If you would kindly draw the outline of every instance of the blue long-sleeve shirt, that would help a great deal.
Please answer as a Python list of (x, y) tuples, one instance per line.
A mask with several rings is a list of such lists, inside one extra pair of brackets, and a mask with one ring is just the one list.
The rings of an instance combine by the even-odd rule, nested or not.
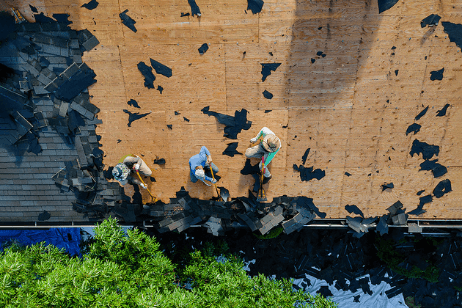
[[(210, 156), (210, 153), (208, 149), (204, 146), (201, 147), (200, 153), (195, 155), (190, 158), (189, 162), (191, 175), (195, 176), (195, 173), (196, 167), (200, 166), (204, 168), (206, 164), (207, 158), (207, 156)], [(212, 181), (212, 178), (211, 178), (206, 175), (204, 180), (211, 181)]]

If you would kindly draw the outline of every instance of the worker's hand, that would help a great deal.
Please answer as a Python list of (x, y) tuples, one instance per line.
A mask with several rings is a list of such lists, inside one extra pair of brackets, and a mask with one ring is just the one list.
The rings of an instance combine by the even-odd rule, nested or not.
[(257, 138), (253, 138), (249, 140), (251, 141), (249, 142), (253, 143), (257, 142), (258, 139)]
[(147, 189), (147, 186), (145, 184), (141, 183), (140, 186), (145, 189)]
[(207, 159), (206, 163), (207, 165), (211, 165), (212, 161), (212, 158), (210, 154), (208, 157), (207, 155)]
[(138, 171), (140, 167), (140, 165), (138, 164), (136, 164), (133, 166), (136, 171)]
[(217, 183), (217, 180), (216, 179), (212, 179), (211, 183), (213, 184)]

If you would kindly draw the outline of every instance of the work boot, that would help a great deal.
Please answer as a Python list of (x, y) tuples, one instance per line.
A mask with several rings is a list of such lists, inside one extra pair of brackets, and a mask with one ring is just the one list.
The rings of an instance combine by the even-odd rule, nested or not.
[(267, 183), (272, 179), (272, 175), (268, 176), (270, 177), (264, 177), (263, 182), (262, 184), (266, 184)]

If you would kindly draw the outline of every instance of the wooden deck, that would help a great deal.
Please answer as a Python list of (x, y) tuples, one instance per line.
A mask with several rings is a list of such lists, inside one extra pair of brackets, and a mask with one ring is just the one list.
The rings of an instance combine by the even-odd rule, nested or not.
[[(274, 176), (267, 189), (269, 199), (279, 195), (308, 196), (330, 218), (344, 218), (348, 213), (343, 206), (354, 203), (368, 216), (383, 215), (391, 204), (400, 200), (408, 212), (419, 205), (418, 191), (426, 190), (420, 197), (431, 193), (438, 182), (447, 178), (451, 180), (453, 191), (424, 206), (427, 212), (419, 218), (462, 219), (462, 121), (461, 98), (462, 57), (460, 48), (450, 41), (440, 22), (462, 23), (462, 5), (455, 1), (401, 0), (392, 8), (379, 15), (377, 1), (336, 1), (266, 0), (261, 13), (253, 15), (245, 0), (197, 0), (202, 17), (179, 17), (190, 10), (187, 0), (98, 0), (99, 4), (95, 10), (82, 9), (83, 0), (14, 1), (17, 7), (31, 20), (30, 3), (49, 16), (55, 13), (69, 13), (73, 29), (89, 29), (101, 43), (95, 50), (85, 54), (84, 61), (96, 72), (98, 82), (90, 88), (93, 103), (101, 109), (99, 117), (104, 123), (97, 128), (106, 155), (104, 164), (114, 166), (122, 156), (132, 153), (143, 154), (157, 181), (149, 184), (150, 190), (165, 202), (184, 186), (193, 197), (211, 198), (214, 190), (199, 183), (189, 182), (188, 159), (204, 145), (210, 150), (222, 177), (219, 184), (229, 189), (231, 197), (247, 195), (254, 178), (239, 174), (246, 159), (242, 156), (229, 157), (222, 154), (229, 142), (239, 141), (238, 151), (244, 153), (250, 141), (264, 125), (281, 137), (282, 148), (273, 161), (270, 170)], [(238, 135), (238, 140), (223, 138), (223, 125), (199, 110), (208, 105), (211, 110), (232, 115), (236, 109), (247, 108), (252, 127)], [(423, 158), (408, 155), (414, 139), (440, 146), (438, 161), (449, 169), (447, 174), (435, 180), (430, 171), (419, 171)], [(146, 88), (136, 64), (142, 61), (149, 64), (150, 57), (172, 68), (173, 76), (169, 78), (156, 74), (155, 86), (163, 86), (164, 92)], [(325, 170), (326, 177), (303, 183), (292, 165), (302, 165), (302, 156), (308, 147), (312, 149), (304, 166)], [(418, 121), (422, 128), (416, 135), (404, 133), (417, 114), (426, 106), (430, 106), (428, 113)], [(262, 83), (261, 63), (281, 63), (280, 67)], [(118, 13), (126, 11), (136, 22), (137, 33), (133, 32), (121, 23)], [(438, 26), (421, 28), (420, 21), (432, 13), (442, 17)], [(122, 109), (151, 114), (127, 127), (128, 115)], [(430, 72), (444, 68), (444, 80), (430, 81)], [(446, 116), (436, 118), (436, 111), (450, 103)], [(209, 43), (209, 49), (203, 56), (196, 51), (203, 43)], [(152, 164), (157, 156), (167, 159), (164, 167)], [(126, 104), (134, 98), (142, 108), (138, 110)], [(394, 183), (392, 191), (382, 191), (381, 184)], [(275, 95), (270, 101), (262, 96), (265, 89)]]

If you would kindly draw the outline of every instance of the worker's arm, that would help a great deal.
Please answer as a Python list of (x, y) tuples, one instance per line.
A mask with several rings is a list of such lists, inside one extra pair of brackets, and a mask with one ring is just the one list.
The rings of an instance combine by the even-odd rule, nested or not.
[(126, 163), (131, 164), (139, 164), (141, 163), (141, 159), (140, 157), (128, 156), (124, 159), (123, 163), (128, 164)]
[(256, 137), (251, 139), (252, 144), (253, 143), (257, 142), (257, 140), (263, 136), (264, 138), (267, 135), (271, 134), (275, 135), (274, 134), (269, 128), (265, 127), (263, 127), (257, 135)]
[(212, 160), (211, 155), (208, 149), (204, 146), (203, 145), (200, 152), (201, 156), (204, 155), (206, 156), (206, 164), (209, 165), (211, 164)]

